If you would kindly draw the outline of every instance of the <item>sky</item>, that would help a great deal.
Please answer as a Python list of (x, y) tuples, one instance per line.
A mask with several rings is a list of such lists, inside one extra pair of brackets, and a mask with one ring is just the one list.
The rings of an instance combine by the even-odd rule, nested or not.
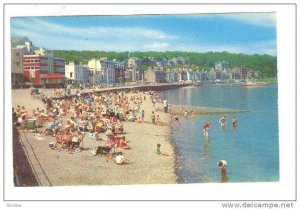
[(203, 14), (181, 15), (149, 15), (115, 16), (64, 16), (42, 17), (15, 17), (11, 18), (11, 36), (14, 37), (26, 36), (32, 41), (34, 46), (41, 47), (51, 50), (83, 50), (106, 51), (178, 51), (199, 52), (203, 53), (211, 51), (214, 52), (221, 52), (225, 51), (233, 53), (254, 54), (265, 54), (276, 56), (276, 13), (230, 13), (226, 14)]

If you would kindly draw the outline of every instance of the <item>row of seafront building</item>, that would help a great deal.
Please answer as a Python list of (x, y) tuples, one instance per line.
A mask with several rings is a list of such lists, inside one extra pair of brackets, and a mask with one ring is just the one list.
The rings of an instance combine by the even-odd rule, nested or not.
[(107, 60), (107, 58), (94, 59), (90, 60), (87, 64), (71, 62), (66, 64), (63, 58), (54, 57), (53, 51), (42, 48), (35, 47), (29, 39), (25, 37), (11, 38), (11, 78), (13, 86), (18, 84), (27, 82), (37, 86), (55, 87), (62, 86), (67, 81), (71, 83), (109, 84), (122, 83), (126, 81), (132, 81), (141, 80), (142, 78), (141, 68), (142, 60), (138, 58), (131, 58), (126, 62), (118, 62), (115, 60)]
[[(123, 62), (119, 62), (105, 58), (93, 59), (89, 60), (87, 64), (71, 62), (66, 64), (64, 59), (53, 56), (53, 51), (33, 46), (29, 39), (25, 37), (11, 39), (12, 48), (11, 50), (12, 56), (11, 62), (12, 82), (13, 86), (24, 79), (28, 82), (37, 86), (56, 87), (61, 86), (67, 81), (73, 83), (82, 83), (111, 85), (118, 84), (124, 84), (125, 82), (140, 81), (151, 83), (160, 83), (186, 81), (189, 82), (210, 82), (226, 80), (243, 79), (247, 79), (255, 77), (260, 77), (260, 72), (251, 70), (244, 67), (236, 67), (230, 70), (229, 62), (225, 61), (216, 62), (215, 67), (208, 71), (194, 70), (184, 66), (189, 66), (190, 62), (189, 58), (177, 57), (168, 60), (164, 58), (155, 59), (149, 57), (143, 60), (140, 58), (132, 57)], [(148, 69), (144, 71), (142, 68), (143, 61), (147, 63)], [(173, 65), (172, 69), (168, 68)]]
[(145, 71), (145, 79), (149, 82), (153, 83), (176, 82), (182, 81), (193, 82), (203, 82), (203, 83), (207, 82), (211, 83), (212, 82), (219, 82), (231, 80), (243, 80), (261, 77), (261, 72), (252, 70), (247, 68), (243, 66), (231, 68), (229, 66), (229, 61), (220, 61), (215, 63), (215, 67), (207, 71), (202, 70), (202, 71), (192, 69), (187, 67), (180, 67), (173, 69), (167, 69), (167, 70), (162, 67), (149, 67), (147, 71)]

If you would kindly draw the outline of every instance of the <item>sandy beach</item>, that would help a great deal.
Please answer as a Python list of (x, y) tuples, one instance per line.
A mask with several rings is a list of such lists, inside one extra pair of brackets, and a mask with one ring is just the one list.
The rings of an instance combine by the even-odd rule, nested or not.
[[(121, 165), (116, 164), (114, 160), (100, 155), (92, 156), (91, 151), (96, 146), (104, 145), (105, 141), (95, 141), (85, 136), (83, 143), (83, 149), (79, 152), (75, 152), (71, 154), (64, 150), (60, 151), (50, 149), (48, 144), (56, 139), (51, 136), (43, 136), (44, 140), (38, 140), (31, 131), (23, 130), (19, 130), (20, 136), (13, 139), (21, 141), (14, 146), (20, 146), (26, 149), (25, 155), (27, 156), (31, 168), (24, 168), (24, 159), (14, 153), (14, 162), (23, 166), (20, 170), (22, 186), (22, 176), (29, 176), (33, 173), (37, 181), (37, 186), (96, 185), (115, 185), (138, 184), (172, 184), (176, 183), (177, 177), (175, 173), (175, 159), (174, 150), (171, 144), (170, 137), (170, 118), (169, 114), (160, 111), (155, 113), (161, 117), (161, 125), (152, 125), (150, 116), (154, 108), (149, 95), (139, 92), (147, 98), (142, 104), (140, 109), (145, 111), (145, 119), (144, 123), (129, 122), (127, 121), (123, 123), (126, 140), (129, 141), (128, 145), (133, 149), (127, 150), (120, 150), (116, 147), (115, 152), (122, 151), (125, 158), (130, 160), (131, 164)], [(12, 90), (12, 106), (24, 105), (29, 112), (34, 108), (47, 109), (40, 99), (30, 97), (28, 89), (20, 89), (16, 90)], [(170, 156), (158, 155), (155, 153), (157, 144), (161, 144), (161, 152), (171, 154)], [(44, 94), (51, 95), (52, 90), (45, 90)]]

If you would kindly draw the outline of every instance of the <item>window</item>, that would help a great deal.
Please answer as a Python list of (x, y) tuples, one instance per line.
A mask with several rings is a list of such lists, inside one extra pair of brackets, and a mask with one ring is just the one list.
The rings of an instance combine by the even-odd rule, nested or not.
[(20, 53), (16, 53), (16, 56), (20, 56)]
[(70, 78), (74, 77), (73, 76), (73, 73), (71, 71), (70, 73)]

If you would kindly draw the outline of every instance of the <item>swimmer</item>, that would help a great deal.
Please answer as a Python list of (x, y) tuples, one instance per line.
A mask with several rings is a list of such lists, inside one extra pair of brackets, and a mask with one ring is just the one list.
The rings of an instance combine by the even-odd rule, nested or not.
[(203, 127), (204, 136), (207, 137), (209, 137), (209, 130), (211, 123), (212, 122), (206, 122)]
[(220, 169), (221, 171), (221, 183), (228, 182), (229, 179), (226, 172), (227, 170), (227, 162), (224, 160), (219, 160), (221, 161), (218, 161), (217, 165)]
[(219, 125), (220, 123), (221, 127), (224, 127), (226, 124), (226, 117), (224, 114), (224, 117), (223, 115), (219, 121)]
[(237, 121), (235, 117), (233, 117), (231, 121), (232, 123), (232, 128), (235, 129), (236, 127)]

